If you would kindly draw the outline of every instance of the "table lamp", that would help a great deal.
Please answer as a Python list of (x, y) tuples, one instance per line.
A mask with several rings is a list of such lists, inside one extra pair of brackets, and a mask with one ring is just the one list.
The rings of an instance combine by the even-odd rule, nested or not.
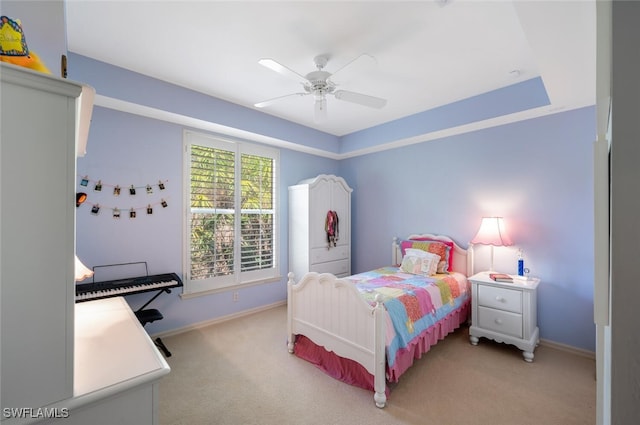
[(76, 254), (75, 259), (75, 281), (80, 281), (92, 276), (94, 272), (86, 267), (79, 259)]
[(490, 245), (490, 257), (491, 259), (489, 272), (494, 272), (493, 266), (494, 254), (494, 246), (508, 246), (512, 245), (512, 242), (505, 230), (504, 221), (502, 217), (483, 217), (480, 227), (477, 233), (470, 243), (473, 244), (477, 244)]

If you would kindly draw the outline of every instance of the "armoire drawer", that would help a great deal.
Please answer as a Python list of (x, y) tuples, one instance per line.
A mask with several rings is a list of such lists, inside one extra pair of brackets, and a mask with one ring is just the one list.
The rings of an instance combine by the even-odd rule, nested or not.
[(523, 338), (523, 321), (521, 315), (509, 312), (478, 306), (478, 326), (481, 328), (491, 330), (503, 334), (514, 336), (518, 338)]
[(522, 292), (516, 290), (508, 289), (485, 285), (478, 286), (478, 305), (517, 313), (522, 313)]
[(312, 264), (321, 263), (339, 260), (348, 259), (350, 250), (348, 245), (339, 245), (336, 247), (332, 247), (328, 250), (326, 247), (320, 248), (315, 248), (311, 249), (310, 261)]
[(310, 267), (310, 271), (314, 272), (323, 273), (330, 273), (335, 275), (339, 277), (348, 276), (350, 269), (350, 260), (342, 260), (313, 264)]

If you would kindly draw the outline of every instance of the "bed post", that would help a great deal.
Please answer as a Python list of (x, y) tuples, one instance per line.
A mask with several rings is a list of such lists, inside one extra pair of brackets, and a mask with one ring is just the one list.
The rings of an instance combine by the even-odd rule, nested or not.
[(287, 290), (288, 294), (287, 317), (287, 345), (289, 353), (294, 353), (295, 336), (292, 331), (293, 327), (292, 317), (293, 311), (293, 295), (292, 297), (293, 285), (295, 284), (294, 277), (294, 273), (290, 272), (288, 274)]
[(401, 263), (401, 258), (397, 258), (399, 257), (398, 252), (399, 254), (398, 237), (393, 237), (392, 248), (392, 265), (400, 265)]
[(375, 342), (374, 365), (375, 369), (374, 378), (374, 397), (375, 405), (379, 408), (383, 408), (386, 403), (386, 332), (385, 309), (382, 303), (382, 296), (378, 293), (375, 298), (376, 304), (373, 311), (375, 326)]

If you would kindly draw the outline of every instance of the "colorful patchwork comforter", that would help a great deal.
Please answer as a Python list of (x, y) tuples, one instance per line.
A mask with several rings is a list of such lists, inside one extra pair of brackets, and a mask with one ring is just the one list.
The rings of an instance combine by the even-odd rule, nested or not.
[(414, 339), (419, 337), (454, 311), (469, 301), (470, 293), (466, 277), (460, 273), (438, 274), (429, 277), (405, 273), (397, 267), (383, 267), (378, 269), (350, 276), (346, 279), (352, 281), (366, 300), (373, 305), (377, 294), (382, 295), (382, 300), (387, 312), (387, 335), (386, 342), (388, 367), (392, 369), (396, 360), (398, 352), (408, 349)]

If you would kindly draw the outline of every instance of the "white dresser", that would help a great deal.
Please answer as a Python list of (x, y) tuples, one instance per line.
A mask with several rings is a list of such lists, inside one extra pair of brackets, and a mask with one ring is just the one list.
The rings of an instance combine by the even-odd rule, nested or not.
[[(320, 175), (314, 178), (302, 181), (298, 184), (289, 187), (289, 270), (294, 273), (295, 280), (301, 279), (304, 274), (311, 271), (322, 273), (331, 273), (339, 277), (351, 275), (351, 195), (352, 191), (343, 178), (332, 175)], [(328, 211), (336, 211), (338, 219), (338, 230), (336, 243), (329, 242), (325, 227)]]
[(502, 282), (497, 282), (491, 279), (488, 272), (482, 272), (468, 278), (472, 285), (472, 325), (469, 330), (470, 340), (473, 345), (477, 345), (480, 337), (485, 337), (496, 341), (514, 345), (522, 350), (525, 361), (532, 362), (534, 357), (534, 350), (539, 342), (539, 330), (537, 326), (537, 287), (539, 283), (539, 279), (520, 279), (514, 275), (514, 283)]

